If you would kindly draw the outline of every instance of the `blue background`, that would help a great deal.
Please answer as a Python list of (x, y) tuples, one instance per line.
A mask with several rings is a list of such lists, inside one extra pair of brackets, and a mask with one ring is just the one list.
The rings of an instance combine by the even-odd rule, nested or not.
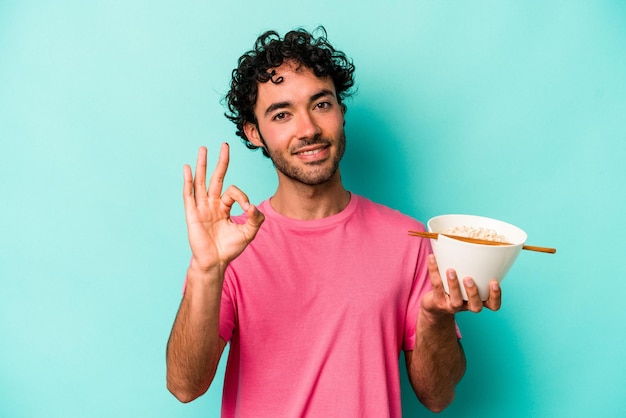
[[(626, 2), (617, 0), (561, 1), (336, 1), (270, 3), (246, 0), (220, 4), (210, 1), (0, 1), (0, 417), (210, 417), (219, 415), (221, 383), (190, 405), (179, 404), (165, 389), (165, 344), (180, 300), (182, 283), (189, 257), (181, 196), (183, 163), (194, 162), (198, 145), (208, 145), (212, 165), (220, 141), (231, 142), (232, 162), (227, 182), (239, 185), (257, 203), (275, 191), (275, 172), (267, 160), (240, 144), (220, 102), (237, 59), (263, 30), (326, 25), (331, 41), (353, 58), (357, 68), (358, 94), (347, 103), (348, 150), (341, 169), (347, 188), (421, 219), (449, 212), (490, 215), (526, 229), (529, 244), (557, 247), (557, 255), (523, 252), (503, 283), (504, 305), (500, 311), (458, 315), (469, 364), (455, 401), (441, 417), (626, 417), (625, 303), (624, 228), (626, 168)], [(405, 416), (434, 416), (413, 399), (404, 380)]]

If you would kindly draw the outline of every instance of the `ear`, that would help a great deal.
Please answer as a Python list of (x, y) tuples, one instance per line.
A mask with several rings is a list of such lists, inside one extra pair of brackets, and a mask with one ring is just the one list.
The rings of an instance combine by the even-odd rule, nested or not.
[(260, 133), (256, 124), (250, 122), (246, 122), (243, 127), (244, 132), (248, 140), (254, 145), (258, 147), (262, 147), (264, 146)]

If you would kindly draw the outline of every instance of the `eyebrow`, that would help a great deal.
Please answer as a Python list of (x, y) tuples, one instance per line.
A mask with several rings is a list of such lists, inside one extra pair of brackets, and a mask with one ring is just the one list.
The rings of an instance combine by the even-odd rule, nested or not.
[[(279, 109), (287, 108), (291, 106), (291, 102), (287, 101), (280, 102), (274, 103), (267, 107), (264, 113), (266, 117), (271, 113)], [(334, 94), (331, 90), (327, 89), (322, 89), (317, 93), (311, 96), (310, 99), (311, 102), (315, 101), (325, 96), (334, 96)]]

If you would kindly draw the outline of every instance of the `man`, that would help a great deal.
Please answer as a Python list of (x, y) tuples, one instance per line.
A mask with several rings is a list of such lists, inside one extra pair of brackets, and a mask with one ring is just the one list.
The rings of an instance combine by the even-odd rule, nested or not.
[[(240, 58), (228, 95), (229, 118), (237, 124), (238, 133), (250, 148), (260, 148), (273, 162), (279, 179), (276, 193), (257, 207), (235, 185), (222, 190), (229, 159), (228, 145), (222, 144), (216, 169), (206, 186), (206, 148), (200, 148), (194, 178), (190, 166), (184, 168), (184, 201), (192, 259), (187, 272), (185, 292), (167, 346), (167, 388), (181, 401), (188, 402), (203, 394), (211, 384), (224, 347), (230, 342), (222, 405), (223, 417), (401, 417), (398, 359), (403, 349), (409, 378), (420, 401), (433, 411), (442, 411), (454, 398), (454, 388), (465, 371), (465, 359), (453, 316), (462, 310), (500, 309), (501, 291), (494, 280), (488, 301), (482, 302), (470, 277), (459, 283), (453, 270), (448, 272), (449, 294), (445, 294), (428, 241), (406, 235), (408, 230), (424, 230), (421, 222), (349, 192), (342, 185), (339, 166), (346, 144), (344, 132), (345, 99), (353, 85), (353, 64), (329, 44), (322, 27), (318, 38), (303, 30), (291, 31), (283, 38), (271, 31), (258, 37), (254, 49)], [(232, 219), (229, 212), (236, 201), (245, 213)], [(469, 300), (464, 302), (459, 288), (464, 285)]]

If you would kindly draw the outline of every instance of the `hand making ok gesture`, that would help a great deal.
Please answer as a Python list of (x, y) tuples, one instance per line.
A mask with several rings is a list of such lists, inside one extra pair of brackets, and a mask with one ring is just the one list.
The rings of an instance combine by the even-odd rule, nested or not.
[[(184, 183), (183, 194), (189, 242), (193, 256), (192, 261), (192, 266), (197, 269), (205, 271), (215, 268), (224, 269), (226, 265), (240, 254), (256, 235), (264, 219), (264, 215), (253, 205), (249, 201), (248, 196), (238, 188), (231, 185), (222, 194), (223, 184), (229, 162), (229, 147), (225, 142), (221, 147), (217, 165), (210, 179), (208, 190), (206, 185), (207, 151), (206, 147), (201, 147), (198, 153), (195, 176), (193, 177), (190, 165), (184, 165)], [(231, 208), (236, 201), (248, 216), (246, 222), (242, 224), (233, 223), (230, 216)]]

